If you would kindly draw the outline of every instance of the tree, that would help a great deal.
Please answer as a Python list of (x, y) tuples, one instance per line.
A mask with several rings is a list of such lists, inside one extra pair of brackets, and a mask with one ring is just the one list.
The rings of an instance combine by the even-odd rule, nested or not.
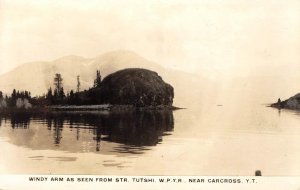
[(72, 89), (70, 92), (70, 96), (69, 94), (70, 99), (74, 98), (74, 91)]
[(59, 97), (61, 100), (65, 98), (65, 95), (63, 87), (62, 86), (59, 92)]
[(280, 104), (281, 104), (281, 99), (279, 98), (277, 103)]
[(54, 101), (55, 100), (58, 98), (58, 94), (57, 90), (54, 90), (53, 97)]
[(50, 103), (51, 105), (53, 103), (53, 99), (52, 88), (50, 87), (47, 93), (46, 98)]
[(101, 83), (101, 77), (100, 70), (97, 70), (96, 73), (96, 79), (94, 81), (94, 87), (100, 87)]
[(13, 91), (11, 97), (14, 99), (16, 99), (17, 95), (16, 89), (13, 89)]
[(72, 89), (69, 94), (68, 100), (68, 104), (74, 104), (75, 97), (74, 92)]
[(1, 90), (0, 92), (0, 99), (4, 98), (3, 97), (3, 94)]
[(62, 80), (61, 74), (57, 73), (56, 72), (54, 80), (55, 90), (57, 93), (58, 95), (60, 92), (62, 87), (62, 83), (63, 79)]
[(9, 100), (9, 104), (11, 107), (15, 106), (17, 98), (17, 94), (16, 89), (13, 89), (13, 91), (11, 95), (10, 102)]
[(81, 91), (80, 90), (80, 76), (78, 74), (77, 79), (77, 92)]
[(54, 85), (55, 87), (54, 91), (53, 102), (54, 104), (58, 103), (62, 103), (65, 96), (65, 95), (62, 83), (63, 80), (61, 74), (57, 73), (56, 72), (54, 79)]
[(30, 99), (31, 99), (31, 97), (30, 92), (25, 90), (24, 94), (25, 98)]

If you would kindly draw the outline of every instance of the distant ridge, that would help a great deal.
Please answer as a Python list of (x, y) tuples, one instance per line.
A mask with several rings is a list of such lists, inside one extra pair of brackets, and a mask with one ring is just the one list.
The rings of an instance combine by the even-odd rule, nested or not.
[(75, 90), (77, 83), (76, 79), (77, 75), (80, 75), (80, 79), (81, 85), (80, 90), (88, 89), (93, 86), (93, 82), (98, 68), (101, 72), (102, 77), (119, 70), (127, 68), (143, 68), (155, 71), (168, 83), (174, 86), (176, 100), (173, 101), (180, 100), (182, 106), (187, 101), (191, 101), (187, 96), (194, 96), (199, 97), (201, 93), (207, 86), (207, 81), (203, 78), (197, 77), (183, 72), (165, 68), (156, 63), (150, 61), (131, 51), (121, 50), (119, 51), (114, 51), (105, 53), (94, 58), (85, 58), (80, 56), (72, 55), (59, 58), (52, 61), (45, 61), (26, 63), (5, 74), (0, 75), (0, 90), (6, 93), (11, 93), (13, 89), (22, 90), (29, 90), (34, 95), (42, 95), (46, 93), (48, 88), (53, 86), (53, 78), (56, 73), (60, 73), (63, 78), (63, 84), (65, 91)]

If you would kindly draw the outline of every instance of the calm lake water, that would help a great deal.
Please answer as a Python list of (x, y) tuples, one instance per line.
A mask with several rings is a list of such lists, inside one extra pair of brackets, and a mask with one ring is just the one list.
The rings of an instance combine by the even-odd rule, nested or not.
[(186, 109), (174, 111), (161, 111), (133, 112), (110, 114), (105, 112), (52, 114), (45, 116), (23, 115), (12, 115), (8, 117), (0, 116), (0, 145), (1, 149), (0, 166), (0, 173), (21, 174), (94, 174), (129, 175), (254, 175), (255, 170), (261, 170), (263, 175), (300, 175), (300, 112), (273, 109), (259, 104), (246, 105), (241, 102), (235, 104), (222, 105), (214, 104), (204, 106), (200, 109)]

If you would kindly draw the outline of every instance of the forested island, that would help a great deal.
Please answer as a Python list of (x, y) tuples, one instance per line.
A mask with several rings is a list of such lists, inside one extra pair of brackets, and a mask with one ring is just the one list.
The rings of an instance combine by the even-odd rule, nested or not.
[(300, 110), (300, 93), (299, 93), (295, 95), (286, 100), (282, 101), (281, 101), (280, 97), (276, 103), (271, 104), (271, 107), (274, 107), (280, 109), (287, 109)]
[(30, 91), (21, 91), (14, 89), (11, 95), (5, 95), (0, 91), (0, 112), (19, 111), (31, 111), (68, 110), (95, 110), (124, 109), (130, 109), (134, 108), (145, 109), (173, 109), (174, 88), (169, 84), (165, 83), (161, 77), (155, 72), (145, 69), (135, 68), (131, 68), (118, 71), (107, 76), (102, 80), (101, 75), (99, 70), (96, 71), (96, 75), (94, 81), (94, 85), (87, 90), (80, 91), (80, 76), (77, 76), (77, 88), (66, 93), (63, 87), (63, 78), (61, 74), (56, 73), (53, 79), (53, 84), (54, 88), (49, 87), (48, 92), (44, 95), (32, 97)]

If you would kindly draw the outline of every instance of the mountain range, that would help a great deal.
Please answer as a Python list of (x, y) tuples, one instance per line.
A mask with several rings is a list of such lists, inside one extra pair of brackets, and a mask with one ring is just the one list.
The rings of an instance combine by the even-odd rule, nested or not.
[(186, 104), (194, 104), (194, 99), (200, 98), (201, 92), (210, 85), (203, 85), (208, 82), (205, 78), (195, 75), (172, 69), (166, 68), (154, 62), (150, 61), (131, 51), (112, 51), (93, 58), (86, 58), (73, 55), (60, 58), (53, 61), (45, 61), (25, 63), (11, 71), (0, 76), (0, 90), (9, 95), (13, 89), (22, 90), (27, 90), (31, 92), (33, 96), (46, 94), (47, 90), (51, 87), (53, 88), (53, 79), (56, 73), (61, 73), (63, 80), (63, 86), (66, 92), (72, 90), (76, 90), (77, 82), (77, 76), (80, 75), (80, 90), (88, 89), (92, 87), (96, 74), (96, 70), (100, 70), (102, 78), (116, 71), (127, 68), (145, 68), (157, 72), (163, 79), (165, 81), (173, 86), (175, 92), (174, 105), (183, 106)]

